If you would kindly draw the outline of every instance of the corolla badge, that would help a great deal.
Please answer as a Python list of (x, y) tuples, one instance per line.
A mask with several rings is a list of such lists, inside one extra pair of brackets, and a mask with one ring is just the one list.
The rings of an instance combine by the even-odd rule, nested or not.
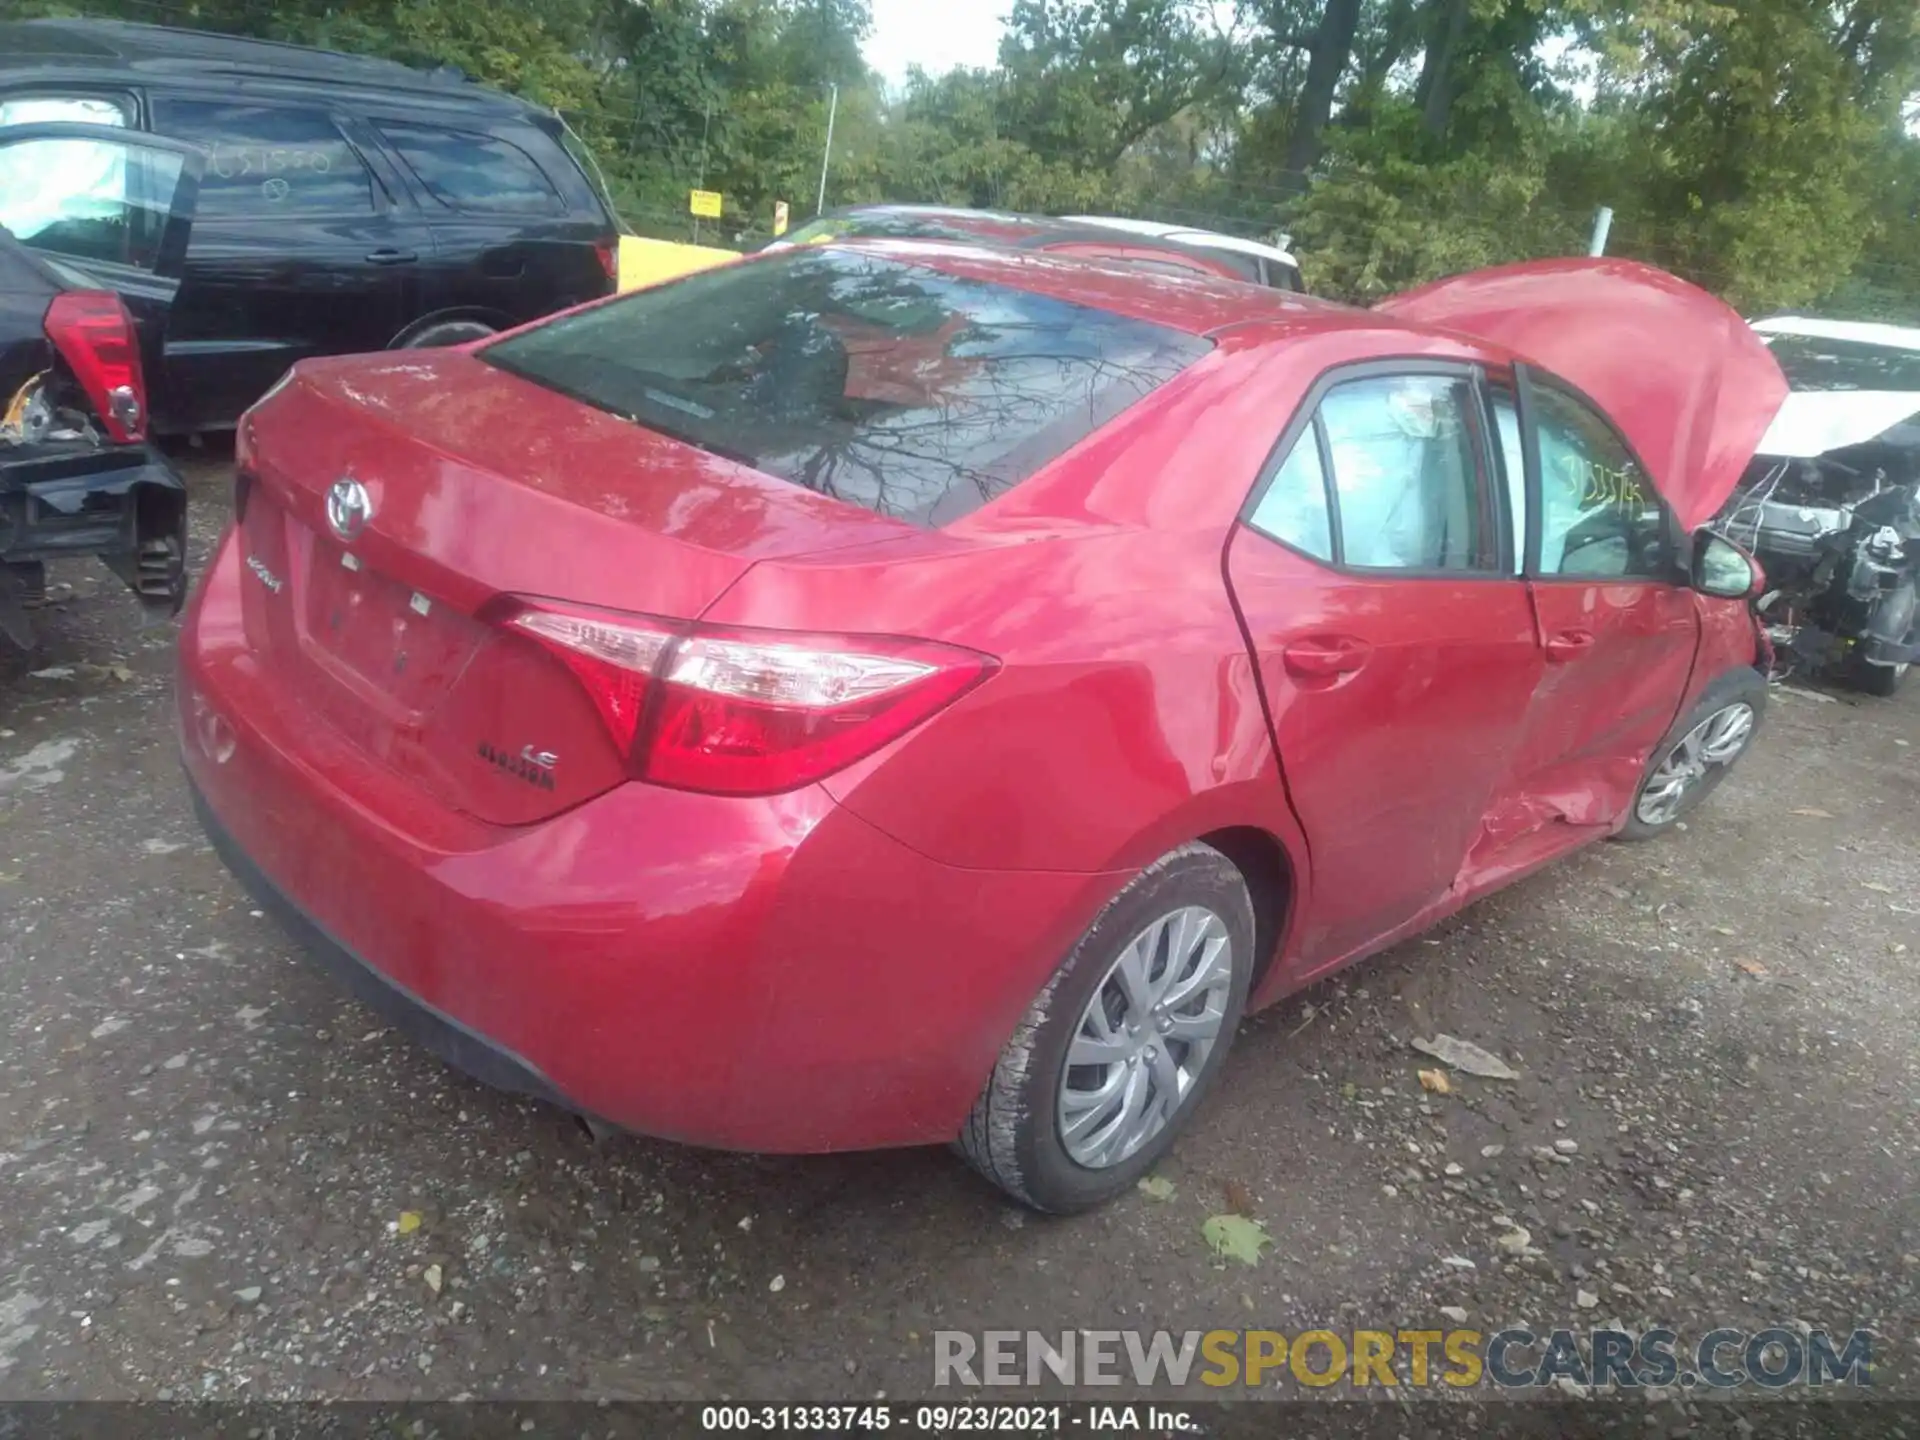
[(249, 568), (270, 591), (277, 595), (283, 590), (284, 583), (259, 557), (248, 555), (246, 562)]
[(350, 542), (360, 535), (373, 514), (373, 503), (365, 487), (357, 480), (350, 477), (343, 477), (335, 482), (328, 493), (326, 505), (328, 519), (332, 529), (341, 540)]

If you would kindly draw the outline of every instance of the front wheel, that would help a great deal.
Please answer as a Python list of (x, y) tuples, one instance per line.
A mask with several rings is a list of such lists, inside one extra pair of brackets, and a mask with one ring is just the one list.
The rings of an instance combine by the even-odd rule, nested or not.
[(1029, 1008), (1001, 1055), (957, 1143), (973, 1167), (1015, 1198), (1044, 1213), (1069, 1213), (1093, 1207), (1129, 1189), (1167, 1151), (1219, 1073), (1243, 1011), (1252, 969), (1255, 928), (1251, 899), (1240, 871), (1226, 856), (1202, 843), (1185, 844), (1148, 868), (1107, 905)]
[(1710, 685), (1696, 705), (1656, 749), (1634, 800), (1632, 813), (1617, 838), (1630, 841), (1648, 840), (1668, 832), (1718, 787), (1751, 744), (1763, 721), (1768, 697), (1766, 680), (1756, 671), (1743, 669), (1724, 676)]

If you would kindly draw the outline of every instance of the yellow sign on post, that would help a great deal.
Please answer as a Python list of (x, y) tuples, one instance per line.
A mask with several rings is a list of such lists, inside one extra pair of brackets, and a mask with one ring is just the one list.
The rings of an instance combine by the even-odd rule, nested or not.
[(694, 217), (710, 219), (721, 219), (723, 214), (723, 197), (721, 193), (693, 189), (690, 193), (690, 212)]
[(790, 222), (790, 214), (788, 202), (784, 201), (776, 201), (774, 208), (773, 233), (776, 237), (782, 237), (787, 232)]

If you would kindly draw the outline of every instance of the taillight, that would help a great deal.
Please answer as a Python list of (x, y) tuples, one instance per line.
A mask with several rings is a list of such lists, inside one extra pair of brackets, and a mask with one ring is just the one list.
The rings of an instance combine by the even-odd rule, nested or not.
[(597, 242), (595, 249), (606, 278), (611, 282), (617, 283), (619, 276), (619, 253), (618, 240)]
[(675, 638), (675, 632), (643, 618), (584, 611), (523, 608), (510, 619), (511, 626), (542, 644), (574, 673), (594, 701), (604, 723), (623, 754), (631, 756), (657, 663)]
[(147, 423), (146, 392), (135, 327), (123, 304), (113, 293), (94, 291), (69, 291), (56, 296), (44, 317), (44, 332), (59, 352), (110, 435), (118, 443), (131, 443), (145, 438)]
[(986, 655), (934, 642), (887, 637), (806, 634), (690, 624), (542, 602), (515, 602), (506, 626), (540, 643), (571, 670), (593, 701), (634, 778), (664, 786), (713, 794), (764, 795), (792, 790), (843, 769), (918, 726), (984, 679), (996, 663)]

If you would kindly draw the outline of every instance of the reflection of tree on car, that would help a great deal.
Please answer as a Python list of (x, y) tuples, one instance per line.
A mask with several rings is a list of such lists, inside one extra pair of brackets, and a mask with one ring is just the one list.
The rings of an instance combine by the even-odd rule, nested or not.
[[(725, 277), (699, 275), (581, 318), (563, 363), (584, 393), (617, 396), (620, 410), (818, 490), (913, 519), (990, 499), (1178, 369), (1187, 347), (1121, 317), (1033, 294), (980, 285), (880, 256), (808, 253)], [(674, 337), (672, 347), (633, 343), (635, 333)]]

